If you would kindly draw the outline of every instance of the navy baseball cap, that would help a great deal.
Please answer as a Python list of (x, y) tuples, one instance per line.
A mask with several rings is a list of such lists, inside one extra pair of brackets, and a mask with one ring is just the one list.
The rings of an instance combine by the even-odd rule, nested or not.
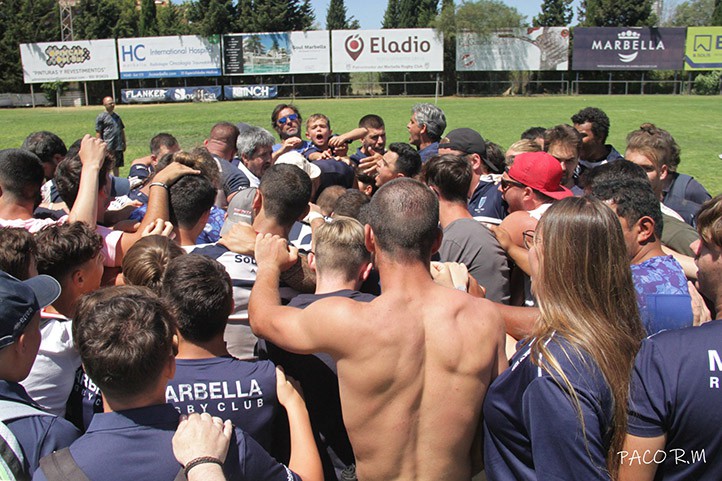
[(19, 280), (5, 272), (0, 271), (0, 349), (14, 343), (30, 322), (35, 314), (41, 309), (49, 305), (57, 299), (61, 292), (61, 288), (57, 280), (47, 275), (39, 275), (24, 281)]

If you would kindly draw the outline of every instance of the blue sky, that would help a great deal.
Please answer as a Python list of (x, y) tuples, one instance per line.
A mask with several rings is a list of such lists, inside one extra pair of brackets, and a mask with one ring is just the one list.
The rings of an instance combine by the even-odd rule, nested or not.
[[(345, 2), (348, 14), (359, 20), (360, 24), (363, 29), (376, 29), (381, 28), (381, 24), (388, 0), (346, 0)], [(527, 21), (531, 23), (532, 18), (539, 13), (542, 0), (503, 0), (506, 4), (515, 8), (527, 17)], [(317, 22), (321, 28), (325, 28), (325, 20), (328, 8), (329, 0), (310, 0), (315, 12)], [(574, 5), (575, 14), (579, 2), (575, 0)]]

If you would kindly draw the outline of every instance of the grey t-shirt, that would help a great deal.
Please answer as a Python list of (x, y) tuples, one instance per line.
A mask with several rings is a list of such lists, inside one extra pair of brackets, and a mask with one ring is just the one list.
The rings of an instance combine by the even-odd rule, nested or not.
[(474, 219), (463, 218), (452, 222), (443, 230), (443, 239), (439, 251), (440, 261), (445, 262), (459, 262), (465, 264), (469, 272), (486, 290), (486, 298), (493, 301), (508, 304), (510, 295), (509, 280), (509, 269), (506, 255), (489, 229)]
[(102, 138), (107, 144), (110, 151), (121, 151), (125, 149), (123, 137), (124, 123), (117, 113), (113, 112), (112, 114), (105, 111), (96, 117), (95, 127), (95, 131), (100, 133)]

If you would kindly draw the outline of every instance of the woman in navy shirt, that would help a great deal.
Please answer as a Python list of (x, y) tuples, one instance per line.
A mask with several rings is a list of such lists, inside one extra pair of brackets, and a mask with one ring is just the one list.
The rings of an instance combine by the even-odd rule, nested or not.
[(532, 289), (539, 303), (540, 315), (530, 337), (510, 360), (510, 367), (490, 385), (483, 407), (485, 436), (485, 467), (489, 480), (614, 480), (618, 471), (618, 458), (615, 453), (620, 450), (626, 428), (626, 409), (631, 366), (644, 334), (640, 320), (621, 226), (614, 212), (600, 201), (574, 197), (556, 202), (542, 217), (535, 232), (524, 232), (532, 273)]

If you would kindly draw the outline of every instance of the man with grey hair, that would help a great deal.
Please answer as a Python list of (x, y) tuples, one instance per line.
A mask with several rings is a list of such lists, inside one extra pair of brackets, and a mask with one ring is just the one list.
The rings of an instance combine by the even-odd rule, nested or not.
[(409, 122), (406, 127), (409, 132), (409, 143), (416, 146), (423, 162), (438, 154), (438, 145), (441, 138), (446, 127), (446, 119), (443, 110), (432, 104), (426, 103), (420, 103), (412, 106), (412, 114)]
[(273, 164), (272, 155), (272, 147), (275, 141), (271, 133), (261, 127), (249, 126), (239, 132), (236, 145), (237, 149), (237, 154), (240, 160), (238, 167), (246, 176), (250, 183), (250, 187), (258, 187), (260, 183), (260, 179), (268, 168)]

